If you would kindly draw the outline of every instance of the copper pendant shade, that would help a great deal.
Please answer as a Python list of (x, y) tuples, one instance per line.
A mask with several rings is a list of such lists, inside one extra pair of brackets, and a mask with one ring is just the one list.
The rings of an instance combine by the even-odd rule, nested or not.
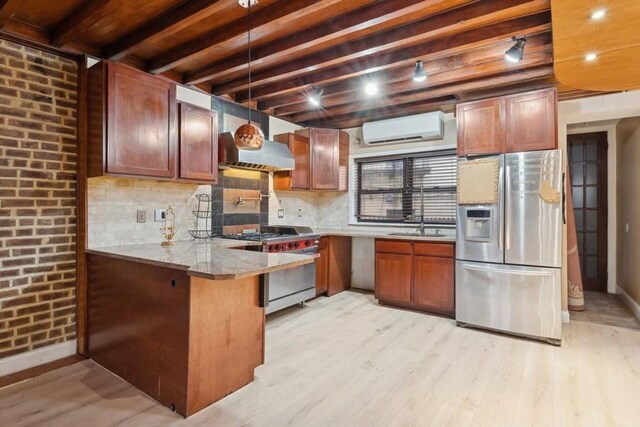
[[(258, 150), (262, 147), (265, 138), (262, 130), (257, 126), (251, 123), (251, 5), (257, 3), (257, 1), (250, 0), (247, 2), (248, 16), (248, 76), (249, 84), (248, 88), (249, 98), (249, 118), (248, 123), (241, 126), (235, 131), (234, 138), (234, 142), (238, 148), (250, 150)], [(240, 3), (244, 8), (244, 4), (240, 0)]]

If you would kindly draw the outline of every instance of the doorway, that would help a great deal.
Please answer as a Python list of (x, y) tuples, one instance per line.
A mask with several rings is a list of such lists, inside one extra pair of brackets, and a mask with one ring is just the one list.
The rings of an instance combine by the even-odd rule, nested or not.
[(573, 198), (578, 247), (583, 285), (585, 291), (607, 292), (607, 210), (607, 132), (594, 132), (592, 133), (574, 134), (568, 135), (568, 159), (570, 168), (571, 188)]

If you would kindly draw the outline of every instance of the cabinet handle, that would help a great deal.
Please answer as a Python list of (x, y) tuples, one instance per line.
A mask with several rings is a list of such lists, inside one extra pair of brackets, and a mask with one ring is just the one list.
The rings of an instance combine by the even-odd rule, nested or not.
[(177, 283), (175, 279), (172, 279), (171, 282), (170, 281), (172, 287), (174, 287), (178, 284)]

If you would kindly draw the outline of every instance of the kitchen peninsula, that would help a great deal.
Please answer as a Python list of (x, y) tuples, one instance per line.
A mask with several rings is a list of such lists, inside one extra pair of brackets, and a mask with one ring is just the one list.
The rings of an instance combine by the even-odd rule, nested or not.
[(169, 247), (152, 244), (127, 245), (87, 250), (89, 355), (94, 360), (186, 418), (254, 380), (254, 368), (264, 363), (265, 290), (261, 279), (262, 274), (315, 262), (312, 256), (279, 253), (271, 254), (241, 249), (257, 243), (217, 238), (205, 241), (180, 241)]

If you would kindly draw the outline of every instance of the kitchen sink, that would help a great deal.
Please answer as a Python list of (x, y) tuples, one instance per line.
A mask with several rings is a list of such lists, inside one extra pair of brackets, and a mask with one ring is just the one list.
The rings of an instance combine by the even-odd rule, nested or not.
[(394, 236), (403, 236), (422, 237), (439, 238), (443, 238), (447, 236), (440, 234), (432, 234), (434, 233), (428, 234), (422, 234), (418, 232), (395, 232), (393, 233), (389, 233), (389, 235)]

